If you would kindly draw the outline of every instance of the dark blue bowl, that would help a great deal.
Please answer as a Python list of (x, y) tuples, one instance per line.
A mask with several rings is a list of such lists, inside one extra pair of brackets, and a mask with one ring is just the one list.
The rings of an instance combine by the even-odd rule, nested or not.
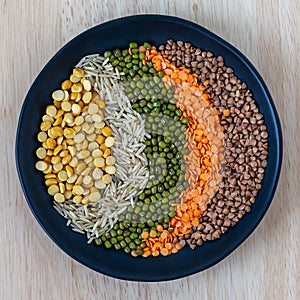
[[(64, 251), (79, 262), (101, 273), (121, 279), (143, 281), (157, 281), (174, 279), (189, 275), (206, 269), (223, 259), (241, 244), (251, 233), (260, 222), (267, 210), (272, 200), (279, 178), (282, 156), (282, 139), (280, 123), (275, 107), (267, 88), (259, 74), (245, 56), (232, 46), (217, 36), (196, 24), (174, 17), (155, 15), (140, 15), (118, 19), (105, 23), (90, 29), (76, 37), (61, 49), (47, 64), (35, 80), (26, 97), (20, 115), (16, 139), (16, 163), (21, 184), (28, 203), (35, 217), (52, 240)], [(265, 119), (269, 134), (269, 151), (268, 164), (263, 182), (263, 186), (259, 193), (250, 213), (245, 215), (240, 222), (219, 239), (212, 242), (208, 242), (193, 251), (186, 247), (176, 254), (165, 257), (134, 258), (120, 251), (108, 250), (104, 248), (86, 244), (86, 236), (72, 232), (70, 228), (65, 226), (66, 222), (53, 208), (51, 197), (47, 194), (42, 174), (35, 170), (35, 151), (39, 145), (36, 137), (41, 117), (50, 101), (51, 92), (59, 86), (63, 79), (68, 77), (73, 67), (83, 56), (93, 53), (102, 53), (106, 50), (116, 47), (125, 48), (132, 39), (140, 42), (151, 41), (158, 46), (165, 43), (170, 38), (187, 41), (198, 47), (224, 57), (227, 65), (232, 67), (238, 77), (246, 83), (252, 92)]]

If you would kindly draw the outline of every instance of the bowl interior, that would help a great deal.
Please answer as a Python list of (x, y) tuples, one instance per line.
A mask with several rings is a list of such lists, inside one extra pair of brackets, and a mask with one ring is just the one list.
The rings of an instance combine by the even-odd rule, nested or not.
[[(246, 239), (259, 223), (269, 206), (276, 188), (280, 170), (282, 151), (281, 131), (278, 117), (270, 95), (262, 79), (252, 65), (240, 52), (223, 40), (200, 26), (178, 18), (155, 15), (143, 15), (119, 19), (97, 26), (76, 37), (58, 52), (48, 63), (38, 76), (27, 94), (20, 116), (16, 141), (16, 163), (23, 190), (31, 210), (40, 224), (57, 245), (64, 251), (76, 260), (89, 267), (104, 274), (123, 279), (143, 281), (151, 281), (168, 280), (183, 277), (205, 269), (213, 265), (225, 257)], [(212, 242), (208, 242), (192, 251), (187, 247), (175, 254), (165, 257), (134, 258), (120, 251), (108, 250), (104, 248), (86, 244), (86, 237), (73, 232), (65, 226), (66, 222), (52, 207), (52, 200), (46, 191), (41, 173), (35, 170), (35, 151), (39, 144), (36, 138), (41, 117), (47, 105), (51, 102), (50, 95), (69, 74), (74, 66), (83, 56), (94, 53), (103, 53), (106, 49), (125, 48), (132, 39), (139, 42), (149, 41), (158, 46), (166, 42), (169, 38), (191, 42), (193, 45), (223, 56), (226, 64), (234, 69), (236, 75), (246, 83), (252, 92), (265, 119), (269, 134), (269, 151), (268, 164), (263, 182), (263, 186), (258, 195), (250, 213), (245, 215), (240, 222), (219, 239)]]

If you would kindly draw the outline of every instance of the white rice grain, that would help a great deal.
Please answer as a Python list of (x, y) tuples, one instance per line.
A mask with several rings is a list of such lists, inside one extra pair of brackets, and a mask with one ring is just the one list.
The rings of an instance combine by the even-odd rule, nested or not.
[(84, 205), (75, 205), (72, 200), (68, 200), (64, 203), (54, 203), (54, 207), (58, 213), (68, 220), (66, 225), (71, 225), (73, 231), (86, 234), (89, 243), (111, 229), (118, 220), (119, 216), (126, 211), (127, 207), (135, 205), (134, 200), (145, 188), (149, 179), (149, 174), (147, 157), (143, 152), (145, 148), (144, 141), (147, 136), (145, 129), (145, 121), (142, 116), (132, 109), (130, 101), (124, 91), (123, 87), (120, 83), (120, 78), (123, 74), (117, 70), (109, 63), (109, 59), (103, 57), (98, 54), (93, 54), (82, 58), (76, 66), (83, 69), (93, 84), (94, 89), (105, 102), (104, 114), (106, 123), (112, 128), (115, 140), (115, 144), (112, 148), (112, 155), (118, 158), (115, 166), (117, 171), (113, 178), (113, 182), (102, 191), (102, 199), (97, 203), (91, 203)]

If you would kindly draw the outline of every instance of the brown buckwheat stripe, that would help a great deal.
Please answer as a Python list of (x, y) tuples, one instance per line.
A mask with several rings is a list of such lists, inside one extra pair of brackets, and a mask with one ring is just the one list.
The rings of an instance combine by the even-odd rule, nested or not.
[(263, 117), (258, 108), (251, 92), (247, 87), (246, 83), (242, 82), (234, 73), (233, 69), (226, 66), (222, 56), (216, 56), (211, 52), (206, 52), (185, 42), (169, 40), (166, 45), (160, 45), (159, 50), (177, 67), (184, 66), (192, 72), (197, 74), (199, 83), (208, 83), (206, 91), (211, 97), (210, 101), (218, 111), (221, 124), (224, 128), (225, 140), (225, 151), (226, 161), (223, 174), (223, 180), (216, 195), (207, 202), (207, 210), (204, 212), (199, 226), (193, 228), (191, 233), (178, 239), (183, 247), (187, 242), (193, 250), (197, 245), (201, 245), (204, 241), (217, 239), (231, 227), (235, 225), (246, 213), (250, 211), (258, 192), (261, 188), (268, 156), (268, 132)]

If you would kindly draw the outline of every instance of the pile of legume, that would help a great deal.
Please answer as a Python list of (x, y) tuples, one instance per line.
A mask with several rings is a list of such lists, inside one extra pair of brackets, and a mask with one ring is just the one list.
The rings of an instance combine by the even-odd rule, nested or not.
[(207, 240), (218, 238), (239, 220), (250, 208), (261, 185), (266, 164), (268, 144), (266, 127), (249, 90), (234, 74), (232, 69), (225, 66), (222, 57), (214, 57), (212, 53), (195, 48), (191, 44), (169, 40), (167, 44), (157, 48), (147, 42), (140, 45), (135, 42), (130, 42), (128, 48), (108, 50), (102, 56), (98, 54), (86, 56), (76, 65), (69, 79), (63, 82), (61, 88), (52, 93), (53, 104), (47, 107), (37, 139), (43, 144), (37, 151), (38, 161), (35, 167), (44, 173), (48, 193), (54, 197), (54, 208), (68, 220), (66, 225), (71, 225), (74, 231), (87, 235), (88, 241), (108, 248), (121, 249), (134, 256), (153, 256), (174, 254), (187, 243), (193, 248)]
[(91, 92), (92, 86), (90, 81), (84, 78), (84, 73), (82, 69), (75, 68), (69, 79), (64, 81), (61, 86), (62, 89), (54, 91), (52, 94), (54, 105), (48, 105), (40, 127), (41, 132), (38, 135), (38, 139), (43, 145), (35, 152), (40, 160), (35, 164), (37, 169), (44, 172), (49, 194), (53, 196), (55, 201), (60, 203), (72, 198), (75, 203), (99, 202), (101, 196), (99, 190), (104, 189), (106, 185), (110, 183), (112, 179), (112, 175), (116, 172), (114, 165), (116, 160), (114, 156), (111, 156), (111, 148), (114, 143), (114, 139), (111, 128), (103, 122), (104, 118), (103, 112), (104, 102)]

